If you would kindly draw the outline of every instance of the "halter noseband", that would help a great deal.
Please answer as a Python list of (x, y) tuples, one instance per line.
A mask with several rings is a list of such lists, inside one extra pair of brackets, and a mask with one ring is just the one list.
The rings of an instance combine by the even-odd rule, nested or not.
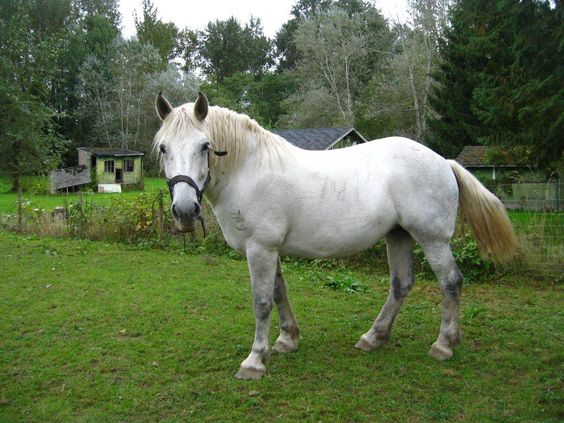
[(201, 203), (203, 195), (211, 179), (211, 174), (208, 168), (208, 173), (202, 189), (199, 188), (196, 183), (191, 177), (184, 175), (177, 175), (170, 179), (166, 179), (166, 180), (171, 198), (172, 200), (173, 194), (173, 189), (175, 185), (179, 182), (185, 182), (195, 190), (198, 202)]

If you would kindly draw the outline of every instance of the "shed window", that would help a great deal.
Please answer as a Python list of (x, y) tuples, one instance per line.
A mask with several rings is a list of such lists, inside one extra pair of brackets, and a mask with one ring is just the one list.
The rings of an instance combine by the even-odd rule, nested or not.
[(134, 160), (132, 159), (125, 159), (123, 162), (125, 172), (133, 172), (134, 170)]
[(107, 173), (114, 173), (115, 171), (115, 167), (114, 160), (108, 160), (104, 161), (104, 172)]

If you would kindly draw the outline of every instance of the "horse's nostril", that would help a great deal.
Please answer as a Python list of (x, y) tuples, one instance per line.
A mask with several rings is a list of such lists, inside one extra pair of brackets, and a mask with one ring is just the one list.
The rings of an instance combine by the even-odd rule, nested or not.
[(199, 204), (195, 202), (194, 205), (194, 215), (197, 216), (200, 214), (200, 206)]
[(179, 218), (180, 217), (176, 209), (176, 207), (173, 203), (172, 208), (172, 213), (175, 218)]

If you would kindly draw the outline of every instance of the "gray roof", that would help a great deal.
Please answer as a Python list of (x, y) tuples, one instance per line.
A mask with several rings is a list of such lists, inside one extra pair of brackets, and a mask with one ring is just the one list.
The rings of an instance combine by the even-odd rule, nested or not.
[(90, 183), (91, 179), (90, 172), (86, 166), (79, 166), (72, 168), (64, 169), (53, 171), (50, 174), (51, 184), (54, 189), (57, 190)]
[(326, 150), (330, 148), (345, 137), (351, 135), (358, 138), (360, 142), (366, 142), (366, 139), (353, 127), (341, 127), (339, 128), (318, 128), (292, 129), (272, 130), (270, 131), (284, 138), (295, 146), (308, 150)]
[(78, 147), (77, 150), (82, 150), (87, 152), (95, 156), (107, 156), (117, 157), (126, 156), (143, 156), (144, 153), (136, 151), (125, 149), (102, 148), (98, 147)]

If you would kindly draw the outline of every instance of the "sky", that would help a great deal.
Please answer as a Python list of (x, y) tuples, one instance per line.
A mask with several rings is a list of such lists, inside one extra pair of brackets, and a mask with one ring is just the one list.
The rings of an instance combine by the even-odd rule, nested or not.
[[(272, 39), (283, 24), (291, 18), (290, 11), (297, 0), (153, 0), (158, 12), (158, 16), (165, 22), (174, 22), (179, 29), (189, 28), (203, 30), (209, 21), (224, 20), (232, 16), (236, 18), (242, 23), (248, 22), (251, 15), (260, 19), (266, 36)], [(135, 34), (133, 15), (135, 10), (141, 16), (141, 0), (120, 0), (120, 10), (122, 17), (122, 25), (125, 38), (129, 38)], [(376, 5), (387, 19), (404, 21), (407, 15), (406, 10), (407, 0), (373, 0)]]

